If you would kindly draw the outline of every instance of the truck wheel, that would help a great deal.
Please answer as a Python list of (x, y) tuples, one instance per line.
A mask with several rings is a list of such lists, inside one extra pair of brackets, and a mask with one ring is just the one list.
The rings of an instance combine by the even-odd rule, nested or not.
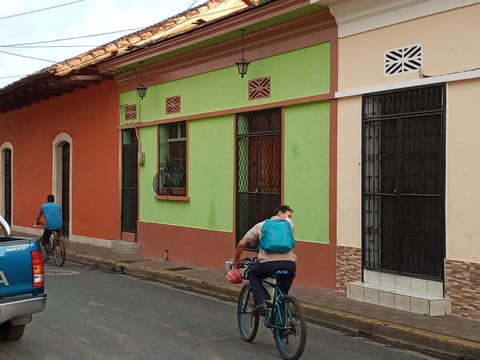
[(9, 341), (13, 341), (18, 340), (23, 336), (25, 328), (25, 324), (21, 325), (15, 325), (15, 326), (10, 323), (9, 323), (2, 325), (2, 334), (4, 339)]

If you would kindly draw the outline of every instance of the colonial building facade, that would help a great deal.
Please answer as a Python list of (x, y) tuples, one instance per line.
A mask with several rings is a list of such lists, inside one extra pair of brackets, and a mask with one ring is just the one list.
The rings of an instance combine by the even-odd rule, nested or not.
[(474, 116), (479, 92), (479, 50), (475, 38), (480, 12), (478, 1), (396, 1), (383, 2), (360, 1), (332, 1), (330, 9), (339, 26), (338, 128), (337, 288), (346, 289), (350, 298), (404, 310), (434, 315), (449, 313), (480, 320), (480, 250), (478, 244), (480, 227), (475, 209), (480, 206), (480, 195), (477, 185), (480, 174), (475, 164), (478, 152), (476, 136), (480, 127)]
[[(300, 283), (334, 288), (335, 284), (335, 195), (336, 123), (334, 93), (336, 88), (337, 36), (335, 23), (326, 6), (301, 1), (278, 1), (264, 4), (230, 16), (189, 33), (166, 39), (98, 65), (102, 72), (112, 72), (120, 90), (120, 109), (119, 126), (124, 142), (122, 173), (124, 179), (138, 167), (138, 197), (130, 198), (127, 192), (122, 193), (122, 200), (139, 206), (138, 219), (125, 216), (123, 225), (137, 221), (136, 237), (142, 254), (210, 267), (223, 267), (224, 261), (232, 257), (236, 243), (250, 227), (272, 215), (273, 208), (287, 202), (295, 211), (297, 245), (296, 250), (302, 263), (296, 280)], [(250, 62), (247, 73), (240, 76), (236, 63), (240, 58)], [(148, 88), (145, 97), (139, 97), (137, 90), (141, 85)]]

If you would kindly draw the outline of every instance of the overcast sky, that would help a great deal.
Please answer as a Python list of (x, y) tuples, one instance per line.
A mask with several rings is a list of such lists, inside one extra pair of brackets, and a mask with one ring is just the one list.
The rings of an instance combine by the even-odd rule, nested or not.
[[(0, 88), (44, 68), (130, 33), (158, 22), (206, 2), (205, 0), (53, 0), (1, 0), (0, 5)], [(79, 39), (44, 43), (39, 43), (53, 40), (99, 34), (118, 31), (124, 31), (108, 35), (89, 37)], [(18, 45), (37, 42), (39, 44)], [(22, 56), (11, 55), (4, 52), (17, 54)]]

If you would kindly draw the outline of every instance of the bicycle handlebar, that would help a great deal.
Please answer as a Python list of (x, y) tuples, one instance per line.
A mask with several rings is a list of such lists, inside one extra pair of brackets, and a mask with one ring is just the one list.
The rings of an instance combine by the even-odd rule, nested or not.
[(236, 264), (234, 264), (234, 266), (237, 265), (238, 268), (242, 268), (246, 267), (252, 263), (253, 263), (257, 261), (257, 257), (247, 257), (240, 259), (238, 263)]

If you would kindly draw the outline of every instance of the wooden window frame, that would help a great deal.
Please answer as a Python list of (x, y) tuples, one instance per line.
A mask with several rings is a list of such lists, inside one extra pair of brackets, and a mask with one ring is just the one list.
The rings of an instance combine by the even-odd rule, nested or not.
[[(188, 163), (187, 159), (188, 149), (188, 121), (178, 121), (172, 123), (162, 124), (158, 125), (158, 153), (157, 176), (162, 188), (155, 189), (155, 200), (164, 200), (189, 201), (188, 190)], [(173, 155), (181, 158), (173, 159), (174, 165), (170, 164)], [(169, 153), (165, 154), (167, 148)], [(175, 132), (173, 135), (172, 130)]]

